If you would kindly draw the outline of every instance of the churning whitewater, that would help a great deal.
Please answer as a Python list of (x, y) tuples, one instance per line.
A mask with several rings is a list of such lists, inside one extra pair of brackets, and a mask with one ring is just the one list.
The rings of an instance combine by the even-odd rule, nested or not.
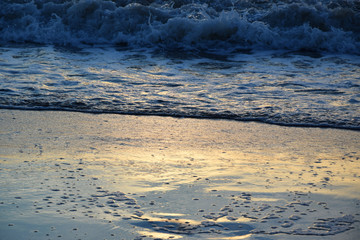
[(0, 2), (0, 39), (2, 43), (13, 42), (25, 42), (79, 46), (85, 44), (111, 44), (123, 46), (153, 46), (169, 49), (195, 49), (224, 48), (233, 50), (246, 48), (299, 50), (303, 49), (347, 53), (360, 53), (360, 5), (359, 1), (327, 0), (318, 1), (308, 0), (279, 1), (239, 0), (175, 0), (171, 1), (157, 0), (56, 0), (52, 1), (36, 0), (19, 0), (11, 1), (5, 0)]
[(215, 118), (258, 121), (285, 125), (334, 127), (339, 128), (360, 129), (360, 24), (360, 1), (327, 0), (317, 1), (270, 1), (248, 0), (240, 1), (214, 0), (176, 0), (172, 1), (152, 0), (129, 1), (125, 0), (56, 0), (52, 1), (32, 0), (5, 1), (0, 1), (0, 107), (5, 108), (82, 111), (86, 112), (159, 115), (183, 117)]

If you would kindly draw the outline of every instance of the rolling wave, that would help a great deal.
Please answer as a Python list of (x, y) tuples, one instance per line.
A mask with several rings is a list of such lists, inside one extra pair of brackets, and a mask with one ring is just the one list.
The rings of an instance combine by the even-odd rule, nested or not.
[(140, 0), (136, 1), (122, 0), (55, 0), (51, 1), (39, 0), (3, 0), (0, 4), (0, 43), (4, 44), (25, 42), (71, 46), (94, 45), (114, 45), (130, 47), (158, 47), (168, 49), (183, 49), (187, 50), (200, 49), (277, 49), (319, 51), (360, 54), (360, 1), (329, 0), (315, 1), (310, 0), (302, 1), (275, 0), (271, 1), (251, 0), (244, 1), (216, 0), (175, 0), (171, 1), (157, 0)]

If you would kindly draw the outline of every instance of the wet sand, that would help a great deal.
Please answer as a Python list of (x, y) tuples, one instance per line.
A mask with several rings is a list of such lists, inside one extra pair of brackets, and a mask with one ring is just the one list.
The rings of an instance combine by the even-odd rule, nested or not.
[(100, 115), (66, 112), (0, 110), (1, 137), (0, 142), (0, 239), (237, 239), (356, 239), (360, 234), (360, 132), (335, 129), (285, 127), (258, 123), (217, 120), (184, 119), (167, 117), (118, 115), (104, 114)]

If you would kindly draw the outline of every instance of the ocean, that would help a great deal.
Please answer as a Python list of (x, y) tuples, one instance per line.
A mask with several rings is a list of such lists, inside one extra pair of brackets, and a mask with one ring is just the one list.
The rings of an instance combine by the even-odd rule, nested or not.
[(244, 121), (257, 121), (282, 125), (360, 129), (360, 1), (328, 0), (317, 1), (279, 0), (268, 1), (254, 0), (175, 0), (171, 1), (157, 0), (51, 0), (2, 0), (0, 6), (0, 108), (77, 111), (95, 113), (108, 113), (225, 119)]

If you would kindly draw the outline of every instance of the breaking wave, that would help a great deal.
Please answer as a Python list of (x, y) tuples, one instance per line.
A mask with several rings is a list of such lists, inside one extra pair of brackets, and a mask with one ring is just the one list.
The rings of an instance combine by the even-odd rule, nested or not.
[(0, 44), (32, 42), (33, 43), (77, 46), (88, 45), (116, 45), (130, 47), (158, 47), (168, 49), (228, 49), (232, 50), (245, 49), (277, 49), (319, 51), (360, 54), (360, 24), (360, 1), (326, 0), (319, 1), (307, 0), (303, 1), (275, 0), (270, 1), (252, 0), (174, 0), (170, 1), (158, 0), (54, 0), (50, 1), (40, 0), (3, 0), (0, 4)]

